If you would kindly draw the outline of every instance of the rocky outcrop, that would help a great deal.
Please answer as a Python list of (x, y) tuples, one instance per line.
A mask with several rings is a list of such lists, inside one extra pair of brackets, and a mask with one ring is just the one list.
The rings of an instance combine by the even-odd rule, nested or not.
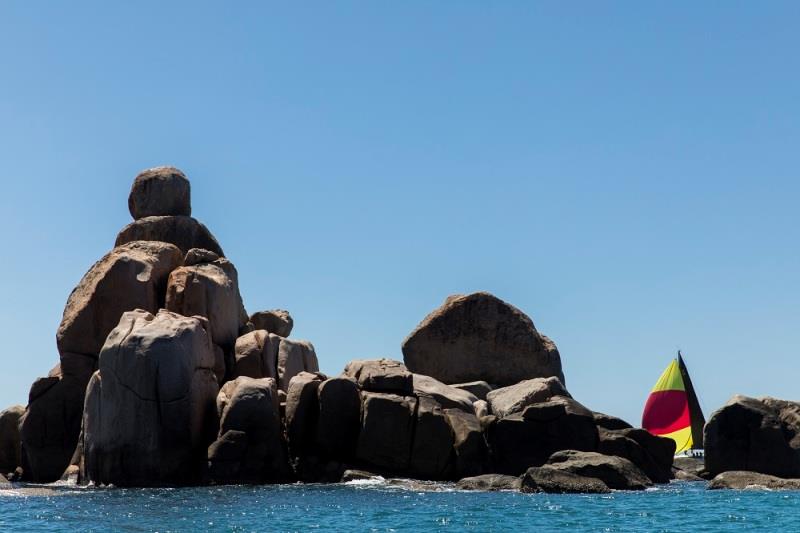
[(139, 310), (123, 314), (119, 324), (110, 334), (100, 354), (98, 371), (94, 374), (88, 387), (83, 421), (84, 427), (83, 451), (88, 478), (98, 484), (114, 484), (120, 486), (142, 486), (195, 483), (201, 480), (205, 468), (206, 449), (216, 427), (214, 404), (218, 388), (213, 372), (214, 354), (207, 326), (201, 319), (186, 317), (163, 310), (155, 316), (145, 311)]
[(276, 381), (271, 378), (255, 379), (247, 377), (240, 377), (223, 385), (217, 398), (217, 412), (220, 420), (218, 438), (208, 449), (209, 472), (212, 479), (218, 482), (244, 482), (255, 483), (269, 481), (277, 481), (287, 478), (289, 471), (278, 406)]
[(465, 296), (450, 296), (442, 306), (430, 313), (403, 342), (402, 348), (405, 364), (412, 372), (427, 375), (448, 384), (480, 380), (503, 386), (510, 385), (526, 379), (555, 376), (565, 383), (559, 353), (552, 341), (538, 332), (530, 318), (518, 309), (490, 294), (481, 292)]
[(234, 358), (234, 375), (256, 378), (272, 377), (277, 378), (277, 366), (278, 351), (281, 339), (278, 335), (269, 333), (265, 330), (255, 330), (240, 337), (235, 341)]
[(493, 390), (493, 388), (489, 384), (484, 381), (473, 381), (473, 382), (454, 384), (450, 386), (469, 392), (475, 396), (480, 400), (486, 400), (487, 394)]
[(290, 453), (296, 457), (309, 455), (315, 452), (316, 431), (319, 418), (319, 409), (318, 390), (321, 383), (327, 378), (323, 374), (311, 373), (303, 371), (291, 378), (287, 391), (285, 410), (285, 418), (286, 432)]
[(683, 456), (679, 457), (674, 457), (672, 469), (674, 478), (678, 480), (689, 481), (703, 481), (707, 473), (705, 472), (704, 459), (701, 457), (688, 457)]
[(209, 250), (222, 257), (226, 256), (217, 240), (203, 224), (189, 216), (149, 216), (138, 219), (124, 227), (117, 236), (114, 246), (120, 246), (133, 241), (158, 241), (172, 244), (179, 248), (184, 255), (193, 248)]
[(356, 381), (360, 389), (373, 392), (388, 392), (403, 395), (409, 395), (413, 393), (413, 376), (402, 363), (385, 358), (374, 360), (354, 360), (349, 362), (344, 369), (344, 374)]
[(726, 471), (714, 477), (708, 485), (708, 489), (712, 490), (725, 489), (729, 489), (742, 490), (747, 489), (790, 490), (800, 490), (800, 479), (787, 479), (762, 473), (747, 471)]
[(293, 377), (303, 372), (307, 372), (314, 373), (319, 371), (319, 366), (315, 350), (312, 344), (307, 341), (281, 338), (278, 350), (276, 365), (276, 369), (278, 378), (278, 386), (281, 390), (288, 391), (289, 383)]
[(601, 480), (608, 488), (618, 490), (642, 490), (652, 485), (651, 481), (641, 470), (628, 460), (620, 457), (601, 454), (594, 452), (587, 452), (572, 450), (565, 450), (554, 453), (547, 461), (548, 468), (568, 472), (589, 478), (595, 478)]
[(280, 309), (256, 312), (250, 316), (250, 321), (256, 330), (265, 330), (270, 333), (283, 337), (289, 337), (293, 327), (293, 319), (288, 311)]
[(414, 427), (417, 398), (384, 393), (362, 392), (362, 419), (356, 451), (357, 460), (380, 470), (403, 472), (408, 471), (414, 434)]
[(554, 396), (548, 400), (527, 406), (523, 412), (497, 419), (489, 425), (487, 432), (488, 441), (493, 453), (494, 467), (497, 472), (513, 475), (521, 475), (530, 467), (543, 465), (554, 452), (569, 449), (595, 452), (599, 443), (599, 434), (590, 411), (573, 399), (565, 396)]
[(492, 413), (499, 417), (503, 417), (523, 411), (527, 406), (546, 401), (555, 396), (571, 397), (560, 380), (554, 377), (538, 378), (522, 381), (516, 384), (494, 390), (488, 393), (486, 397)]
[(484, 474), (482, 475), (463, 478), (457, 482), (456, 488), (460, 490), (481, 491), (517, 491), (521, 489), (521, 477), (498, 474)]
[(767, 398), (757, 399), (736, 395), (724, 406), (712, 414), (704, 428), (705, 468), (712, 476), (727, 471), (751, 471), (786, 478), (800, 478), (800, 403)]
[(628, 428), (612, 431), (601, 428), (598, 451), (603, 454), (619, 456), (629, 460), (638, 467), (655, 483), (666, 483), (673, 478), (672, 465), (676, 447), (675, 440), (656, 436), (643, 429)]
[(79, 354), (96, 358), (100, 352), (108, 335), (117, 325), (123, 312), (141, 309), (154, 313), (164, 306), (167, 281), (171, 272), (183, 263), (183, 255), (175, 246), (162, 242), (146, 242), (136, 241), (117, 247), (107, 254), (90, 269), (70, 295), (56, 337), (58, 349), (63, 358), (69, 354)]
[(163, 166), (145, 170), (138, 174), (134, 180), (128, 200), (129, 211), (135, 220), (151, 216), (178, 215), (187, 216), (191, 215), (190, 183), (184, 174), (176, 167)]
[(474, 402), (478, 401), (478, 398), (468, 391), (448, 386), (428, 376), (417, 374), (412, 374), (413, 393), (418, 397), (425, 397), (433, 399), (440, 405), (445, 408), (454, 409), (459, 409), (470, 413), (474, 413)]
[(232, 350), (241, 330), (248, 321), (238, 286), (238, 275), (232, 263), (223, 257), (210, 263), (199, 263), (189, 266), (178, 267), (170, 273), (166, 291), (166, 300), (165, 307), (169, 310), (187, 316), (199, 315), (208, 318), (213, 343), (227, 350)]
[(594, 419), (599, 428), (610, 430), (620, 430), (634, 427), (627, 422), (617, 417), (597, 412), (593, 412)]
[(21, 444), (19, 430), (19, 422), (25, 411), (25, 406), (17, 405), (8, 408), (0, 412), (0, 475), (9, 474), (15, 471), (17, 467), (22, 466), (21, 453)]
[(530, 467), (520, 479), (520, 491), (528, 493), (536, 493), (540, 492), (549, 493), (606, 493), (610, 492), (609, 488), (604, 482), (597, 478), (580, 475), (568, 470), (545, 465), (541, 467)]
[(13, 488), (11, 484), (6, 477), (2, 474), (0, 474), (0, 490), (6, 490), (11, 489)]

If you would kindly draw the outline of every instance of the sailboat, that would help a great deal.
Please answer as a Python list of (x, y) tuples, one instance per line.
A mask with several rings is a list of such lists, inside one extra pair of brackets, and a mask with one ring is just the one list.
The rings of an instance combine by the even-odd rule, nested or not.
[(696, 453), (703, 448), (703, 429), (705, 421), (695, 390), (680, 351), (663, 372), (651, 391), (643, 411), (642, 427), (653, 434), (673, 439), (676, 443), (676, 455), (684, 453)]

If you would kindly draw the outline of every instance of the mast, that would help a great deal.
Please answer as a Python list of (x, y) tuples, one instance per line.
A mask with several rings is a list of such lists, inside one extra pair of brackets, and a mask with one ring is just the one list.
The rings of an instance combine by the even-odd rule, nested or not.
[(705, 419), (699, 404), (697, 396), (687, 369), (682, 357), (680, 350), (678, 352), (678, 364), (683, 381), (688, 401), (689, 412), (693, 444), (692, 448), (703, 449), (703, 430), (705, 423)]

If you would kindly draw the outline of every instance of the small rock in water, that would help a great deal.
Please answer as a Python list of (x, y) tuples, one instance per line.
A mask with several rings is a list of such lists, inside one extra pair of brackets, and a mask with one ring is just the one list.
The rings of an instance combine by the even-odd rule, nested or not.
[(716, 476), (710, 483), (708, 487), (709, 490), (724, 489), (736, 489), (740, 490), (749, 488), (758, 489), (785, 490), (800, 490), (800, 479), (785, 479), (770, 475), (747, 471), (727, 471)]
[(520, 490), (521, 486), (521, 480), (519, 477), (499, 474), (486, 474), (482, 475), (464, 478), (457, 482), (456, 488), (462, 490), (490, 491), (511, 490)]
[(568, 471), (555, 469), (548, 466), (529, 468), (521, 480), (521, 488), (522, 492), (569, 493), (607, 493), (611, 491), (604, 482), (597, 478), (579, 475)]
[(364, 470), (349, 469), (345, 470), (341, 478), (341, 482), (343, 483), (360, 480), (383, 479), (382, 477), (378, 475)]

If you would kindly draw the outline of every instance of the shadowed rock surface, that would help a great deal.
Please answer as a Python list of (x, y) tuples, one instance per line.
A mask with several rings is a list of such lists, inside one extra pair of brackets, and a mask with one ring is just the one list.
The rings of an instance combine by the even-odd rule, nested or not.
[(705, 468), (712, 476), (730, 470), (759, 472), (785, 478), (800, 478), (800, 403), (768, 398), (758, 399), (736, 395), (724, 406), (712, 414), (704, 428)]
[(484, 381), (473, 381), (473, 382), (454, 384), (450, 386), (469, 392), (475, 396), (480, 400), (486, 400), (487, 394), (493, 390), (493, 388), (489, 384)]
[(427, 375), (448, 384), (481, 380), (502, 386), (510, 385), (529, 378), (556, 376), (564, 383), (559, 353), (554, 343), (546, 337), (539, 334), (530, 318), (518, 309), (488, 293), (481, 292), (466, 296), (458, 295), (449, 297), (442, 306), (429, 314), (405, 340), (402, 347), (405, 364), (411, 372)]
[(352, 360), (345, 366), (344, 374), (355, 380), (361, 390), (376, 392), (389, 392), (405, 395), (411, 395), (414, 388), (412, 375), (402, 363), (388, 359), (379, 359), (375, 360)]
[(656, 436), (643, 429), (628, 428), (620, 430), (612, 431), (601, 429), (598, 451), (603, 454), (619, 456), (629, 460), (638, 467), (655, 483), (667, 483), (673, 477), (672, 466), (676, 445), (675, 440)]
[(190, 182), (178, 168), (167, 166), (163, 166), (144, 170), (134, 180), (128, 200), (129, 211), (135, 220), (150, 216), (178, 215), (191, 216), (191, 207)]
[(277, 360), (281, 337), (260, 329), (245, 334), (236, 340), (234, 351), (234, 366), (233, 375), (238, 376), (245, 376), (255, 378), (261, 378), (268, 377), (277, 378)]
[(8, 408), (0, 412), (0, 475), (7, 474), (14, 472), (17, 467), (22, 465), (20, 433), (19, 432), (19, 422), (25, 411), (25, 406), (17, 405)]
[(512, 475), (520, 475), (532, 466), (542, 466), (555, 451), (570, 449), (593, 452), (597, 450), (599, 441), (598, 431), (590, 411), (573, 399), (555, 395), (549, 400), (528, 406), (523, 412), (514, 414), (496, 420), (488, 427), (487, 434), (488, 440), (493, 452), (495, 471)]

